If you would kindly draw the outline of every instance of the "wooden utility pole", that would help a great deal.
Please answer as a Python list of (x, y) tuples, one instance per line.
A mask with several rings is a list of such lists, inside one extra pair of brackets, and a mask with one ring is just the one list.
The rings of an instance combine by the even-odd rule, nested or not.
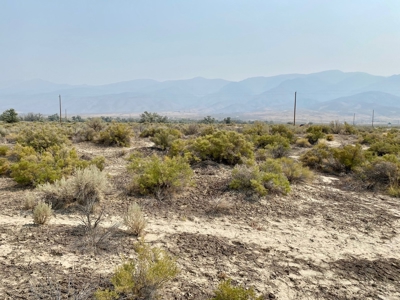
[(62, 122), (62, 110), (61, 99), (61, 95), (59, 95), (59, 103), (60, 115), (59, 119), (61, 125)]
[(372, 127), (374, 127), (374, 111), (373, 109), (372, 116)]
[(296, 101), (297, 91), (295, 92), (294, 103), (294, 117), (293, 124), (295, 127), (296, 123)]
[(67, 122), (67, 109), (65, 109), (65, 122)]
[(355, 124), (355, 114), (354, 112), (353, 119), (353, 127)]

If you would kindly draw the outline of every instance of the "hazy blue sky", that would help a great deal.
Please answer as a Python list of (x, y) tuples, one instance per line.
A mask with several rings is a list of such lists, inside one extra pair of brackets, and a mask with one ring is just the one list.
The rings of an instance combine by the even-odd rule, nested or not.
[(254, 76), (266, 76), (287, 73), (308, 73), (331, 69), (339, 69), (343, 71), (362, 71), (380, 75), (400, 74), (400, 1), (368, 0), (266, 0), (259, 1), (245, 0), (145, 0), (141, 1), (127, 0), (34, 0), (0, 0), (0, 81), (39, 78), (55, 82), (77, 84), (100, 84), (140, 78), (149, 78), (161, 80), (190, 78), (197, 76), (238, 80)]

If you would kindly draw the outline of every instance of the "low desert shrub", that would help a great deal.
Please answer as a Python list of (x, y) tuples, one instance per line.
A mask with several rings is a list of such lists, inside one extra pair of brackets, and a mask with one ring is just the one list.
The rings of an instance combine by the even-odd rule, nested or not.
[(277, 124), (279, 125), (272, 125), (271, 127), (271, 131), (272, 135), (279, 135), (285, 138), (290, 142), (292, 142), (294, 138), (294, 133), (292, 129), (287, 125), (281, 124)]
[(0, 145), (0, 156), (6, 156), (7, 153), (10, 149), (8, 146), (4, 145)]
[(245, 287), (239, 286), (233, 286), (230, 279), (225, 281), (221, 282), (218, 287), (214, 292), (215, 296), (209, 300), (261, 300), (264, 298), (261, 296), (257, 296), (252, 288), (248, 289), (243, 288)]
[(138, 236), (142, 235), (144, 230), (146, 226), (146, 221), (144, 217), (143, 213), (139, 205), (135, 203), (132, 203), (128, 208), (128, 209), (123, 218), (123, 222), (125, 226), (126, 226), (129, 233), (133, 235)]
[(32, 147), (28, 146), (23, 147), (17, 144), (9, 156), (10, 160), (16, 161), (10, 167), (11, 172), (10, 176), (19, 184), (36, 186), (48, 182), (53, 182), (71, 174), (75, 169), (79, 168), (83, 169), (93, 164), (98, 164), (100, 159), (95, 159), (93, 162), (79, 159), (75, 148), (69, 149), (65, 147), (53, 146), (42, 152), (36, 152)]
[(34, 127), (30, 126), (25, 128), (21, 130), (17, 136), (17, 142), (23, 146), (28, 146), (32, 147), (35, 151), (40, 152), (45, 151), (52, 147), (66, 145), (70, 144), (68, 137), (64, 129), (56, 125), (45, 124), (41, 125), (36, 124)]
[(349, 172), (353, 170), (357, 167), (361, 165), (365, 159), (364, 153), (360, 144), (354, 145), (346, 145), (340, 148), (332, 148), (331, 151), (333, 153), (333, 157), (335, 160), (335, 164), (331, 167), (335, 167), (337, 171), (345, 170), (343, 171)]
[(267, 135), (257, 136), (255, 139), (255, 146), (258, 148), (262, 148), (266, 149), (270, 153), (272, 158), (278, 158), (286, 156), (289, 152), (290, 148), (290, 142), (287, 138), (282, 136), (278, 134), (274, 135)]
[(310, 126), (306, 131), (307, 133), (306, 137), (311, 144), (316, 144), (320, 138), (321, 139), (325, 137), (324, 127), (317, 125), (312, 125), (314, 126)]
[(93, 131), (98, 132), (102, 131), (104, 129), (106, 125), (104, 121), (100, 118), (89, 118), (85, 123), (87, 127), (92, 129)]
[(34, 223), (40, 225), (47, 224), (52, 216), (52, 210), (51, 205), (46, 203), (43, 201), (39, 201), (39, 203), (34, 207), (33, 212), (33, 219)]
[(243, 135), (233, 131), (218, 131), (210, 135), (202, 136), (192, 140), (176, 140), (171, 146), (169, 154), (172, 156), (183, 156), (192, 162), (199, 161), (209, 160), (230, 165), (234, 165), (242, 162), (247, 159), (252, 159), (254, 156), (253, 147), (252, 143), (248, 142)]
[(168, 128), (164, 128), (159, 131), (159, 132), (155, 133), (153, 137), (150, 140), (155, 143), (155, 145), (162, 149), (163, 150), (170, 148), (170, 147), (174, 140), (175, 140), (181, 137), (182, 135), (180, 131), (176, 129)]
[(184, 134), (188, 136), (193, 135), (195, 135), (199, 133), (200, 128), (201, 127), (197, 124), (192, 123), (187, 125), (182, 128)]
[(306, 148), (311, 147), (311, 143), (309, 142), (307, 138), (298, 138), (295, 143), (297, 145), (295, 146)]
[(95, 295), (96, 300), (117, 299), (120, 295), (127, 299), (157, 299), (161, 290), (167, 283), (178, 275), (179, 270), (174, 259), (160, 248), (154, 247), (148, 245), (142, 240), (135, 245), (135, 249), (137, 253), (137, 258), (129, 260), (115, 270), (114, 274), (111, 279), (114, 289), (113, 291), (97, 291)]
[(128, 169), (133, 175), (130, 187), (129, 186), (130, 191), (137, 192), (144, 195), (149, 194), (153, 194), (158, 199), (162, 199), (178, 191), (192, 183), (191, 179), (194, 173), (184, 157), (175, 157), (171, 158), (167, 157), (161, 158), (155, 155), (147, 158), (143, 158), (134, 155), (130, 157), (131, 162), (128, 166)]
[(47, 183), (38, 186), (37, 190), (43, 193), (43, 196), (46, 201), (51, 203), (55, 209), (61, 208), (71, 203), (76, 202), (83, 206), (88, 201), (100, 202), (103, 198), (105, 192), (109, 186), (107, 175), (99, 170), (96, 166), (92, 165), (84, 169), (77, 169), (73, 175), (67, 179), (63, 178), (56, 180), (53, 184)]
[(293, 159), (284, 157), (284, 158), (279, 159), (279, 162), (281, 166), (282, 172), (286, 177), (289, 181), (291, 183), (299, 183), (308, 182), (312, 180), (313, 179), (313, 175), (312, 171), (308, 168), (303, 166), (299, 163), (294, 160)]
[(108, 126), (100, 132), (100, 135), (98, 141), (101, 144), (109, 146), (130, 147), (130, 140), (132, 133), (130, 128), (127, 124), (121, 123), (117, 123), (113, 122)]
[(5, 175), (9, 173), (10, 171), (10, 165), (9, 161), (5, 158), (0, 157), (0, 175)]
[(33, 210), (37, 203), (36, 198), (34, 194), (30, 192), (29, 192), (25, 195), (25, 199), (23, 209), (26, 210)]
[(283, 194), (287, 194), (290, 190), (290, 185), (287, 179), (284, 174), (274, 168), (273, 172), (267, 172), (271, 171), (266, 168), (267, 167), (263, 168), (257, 165), (237, 165), (232, 171), (232, 179), (229, 185), (232, 189), (240, 190), (249, 191), (253, 192), (261, 196), (263, 196), (269, 193)]
[(260, 136), (262, 135), (269, 134), (270, 133), (270, 129), (269, 127), (266, 123), (257, 121), (253, 123), (255, 124), (248, 125), (247, 124), (243, 130), (243, 134), (250, 135), (256, 135)]

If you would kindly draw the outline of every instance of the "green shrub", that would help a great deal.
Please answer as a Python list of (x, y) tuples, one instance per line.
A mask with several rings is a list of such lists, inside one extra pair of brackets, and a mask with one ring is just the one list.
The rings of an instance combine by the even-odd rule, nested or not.
[(340, 148), (335, 148), (331, 149), (333, 156), (336, 161), (336, 166), (341, 169), (343, 169), (347, 172), (351, 172), (355, 168), (361, 165), (365, 159), (362, 148), (360, 144), (354, 145), (346, 145)]
[(188, 136), (191, 135), (195, 135), (199, 133), (200, 128), (198, 124), (189, 124), (183, 127), (183, 133)]
[(33, 219), (34, 223), (40, 225), (47, 224), (52, 216), (53, 213), (52, 212), (51, 205), (46, 203), (42, 201), (38, 201), (40, 202), (34, 207), (33, 214)]
[(10, 165), (9, 161), (5, 158), (1, 158), (0, 156), (0, 175), (4, 175), (9, 173), (10, 171)]
[(129, 260), (117, 268), (111, 279), (115, 291), (97, 291), (95, 295), (97, 300), (116, 299), (121, 295), (126, 299), (157, 299), (160, 291), (167, 283), (178, 275), (179, 270), (174, 259), (170, 257), (167, 253), (159, 248), (146, 245), (143, 240), (136, 244), (135, 249), (137, 253), (137, 259), (133, 260)]
[(317, 143), (319, 139), (321, 139), (325, 137), (324, 126), (314, 125), (312, 126), (311, 126), (306, 130), (307, 134), (306, 136), (308, 140), (311, 144), (315, 144)]
[(132, 134), (131, 130), (127, 124), (120, 123), (116, 123), (114, 122), (100, 132), (100, 136), (99, 137), (98, 142), (105, 145), (110, 146), (129, 147), (130, 145), (130, 138)]
[(180, 131), (176, 129), (166, 128), (165, 128), (154, 134), (154, 135), (151, 139), (151, 141), (155, 143), (155, 145), (159, 147), (163, 150), (170, 148), (170, 147), (173, 141), (181, 137), (182, 135)]
[(135, 203), (134, 203), (129, 206), (127, 211), (123, 219), (124, 224), (127, 228), (129, 233), (138, 236), (142, 235), (144, 230), (146, 226), (146, 221), (144, 217), (143, 213), (139, 205)]
[(73, 175), (67, 179), (63, 178), (56, 180), (53, 184), (47, 183), (38, 186), (37, 190), (43, 194), (43, 198), (48, 202), (52, 203), (53, 207), (56, 209), (62, 208), (71, 203), (76, 202), (84, 206), (88, 201), (93, 202), (99, 202), (103, 200), (104, 194), (109, 186), (107, 175), (99, 170), (96, 166), (92, 165), (84, 169), (77, 169)]
[(11, 149), (9, 147), (4, 145), (0, 145), (0, 156), (6, 156), (7, 152)]
[(17, 144), (10, 154), (10, 159), (17, 161), (11, 165), (11, 177), (18, 183), (24, 185), (31, 185), (36, 186), (48, 182), (54, 182), (64, 176), (70, 175), (76, 168), (85, 168), (94, 163), (99, 163), (95, 160), (94, 162), (79, 159), (75, 149), (70, 149), (63, 147), (54, 146), (49, 148), (45, 151), (40, 153), (36, 152), (32, 147), (28, 146), (24, 147)]
[(283, 173), (289, 181), (291, 183), (295, 183), (308, 182), (312, 180), (313, 178), (313, 173), (308, 168), (304, 167), (299, 163), (294, 160), (293, 159), (284, 157), (284, 158), (279, 159), (279, 161)]
[(64, 130), (57, 125), (51, 125), (47, 124), (41, 125), (37, 124), (33, 127), (31, 126), (25, 128), (21, 130), (17, 137), (17, 142), (23, 146), (30, 146), (36, 151), (40, 152), (45, 151), (50, 148), (56, 146), (60, 146), (64, 144), (68, 145), (70, 142)]
[[(229, 186), (233, 189), (240, 190), (251, 191), (261, 196), (263, 196), (270, 192), (280, 194), (287, 194), (290, 190), (290, 185), (288, 180), (280, 170), (278, 170), (277, 170), (274, 165), (272, 169), (266, 163), (261, 166), (255, 165), (251, 166), (245, 165), (237, 165), (232, 171), (232, 179)], [(279, 169), (280, 165), (278, 163), (278, 169)]]
[(216, 126), (210, 125), (208, 126), (202, 127), (200, 131), (200, 136), (204, 136), (211, 135), (218, 131), (215, 127)]
[(289, 153), (290, 147), (290, 142), (287, 138), (280, 135), (264, 135), (260, 136), (255, 137), (255, 144), (257, 148), (266, 148), (273, 158), (279, 158), (285, 156)]
[(365, 159), (364, 151), (362, 149), (361, 145), (347, 145), (340, 148), (331, 148), (325, 144), (322, 143), (315, 146), (310, 150), (302, 155), (300, 159), (306, 166), (326, 172), (331, 173), (344, 172), (342, 171), (348, 172), (352, 171), (357, 167), (361, 165)]
[(245, 126), (243, 133), (247, 135), (256, 135), (260, 136), (262, 135), (269, 134), (270, 132), (269, 127), (266, 123), (257, 121), (253, 123), (255, 124)]
[(214, 292), (215, 296), (209, 300), (261, 300), (264, 298), (261, 296), (257, 297), (253, 289), (252, 288), (248, 289), (243, 288), (245, 287), (239, 286), (232, 286), (231, 281), (232, 280), (226, 280), (228, 281), (221, 282), (218, 287)]
[(85, 123), (86, 126), (96, 132), (98, 132), (102, 131), (105, 127), (106, 125), (104, 121), (100, 118), (89, 118)]
[(253, 145), (245, 139), (243, 135), (232, 131), (218, 131), (210, 135), (207, 135), (203, 137), (199, 137), (193, 140), (177, 140), (171, 145), (170, 154), (172, 156), (182, 155), (191, 161), (197, 161), (210, 160), (230, 165), (234, 165), (238, 163), (242, 163), (245, 159), (252, 159), (254, 156)]
[(400, 174), (400, 163), (397, 157), (393, 155), (386, 155), (382, 157), (377, 157), (370, 161), (365, 161), (362, 165), (355, 169), (357, 177), (370, 185), (379, 184), (386, 186), (396, 181)]
[(133, 178), (129, 189), (134, 192), (138, 192), (144, 195), (149, 194), (153, 194), (156, 198), (161, 199), (191, 184), (191, 179), (194, 174), (185, 158), (179, 157), (175, 157), (171, 158), (167, 157), (161, 158), (155, 155), (147, 158), (135, 157), (131, 157), (131, 162), (128, 166), (128, 170), (133, 173)]
[(367, 150), (379, 156), (381, 156), (389, 154), (399, 154), (400, 152), (400, 145), (398, 142), (387, 140), (382, 140), (384, 141), (379, 141), (372, 143), (369, 149)]
[(291, 128), (287, 125), (281, 124), (277, 124), (279, 125), (272, 125), (271, 128), (271, 132), (273, 135), (277, 135), (277, 134), (285, 138), (290, 142), (292, 142), (294, 138), (294, 133)]

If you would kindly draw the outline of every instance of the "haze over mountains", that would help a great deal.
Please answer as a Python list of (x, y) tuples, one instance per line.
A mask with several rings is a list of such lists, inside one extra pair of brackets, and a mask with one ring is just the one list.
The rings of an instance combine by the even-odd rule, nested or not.
[(297, 106), (300, 111), (312, 111), (322, 113), (331, 113), (341, 116), (349, 116), (355, 113), (368, 115), (373, 110), (381, 116), (397, 119), (400, 112), (400, 74), (386, 77), (357, 72), (326, 71), (312, 74), (290, 74), (267, 77), (255, 77), (236, 82), (219, 79), (207, 79), (199, 77), (186, 80), (157, 81), (149, 79), (142, 79), (97, 86), (58, 84), (38, 79), (17, 83), (0, 85), (0, 112), (13, 107), (20, 113), (32, 112), (46, 114), (58, 113), (58, 95), (61, 94), (63, 101), (63, 108), (67, 109), (69, 115), (78, 114), (133, 114), (148, 111), (162, 113), (182, 112), (203, 115), (237, 115), (241, 114), (293, 110), (294, 91), (297, 91)]

